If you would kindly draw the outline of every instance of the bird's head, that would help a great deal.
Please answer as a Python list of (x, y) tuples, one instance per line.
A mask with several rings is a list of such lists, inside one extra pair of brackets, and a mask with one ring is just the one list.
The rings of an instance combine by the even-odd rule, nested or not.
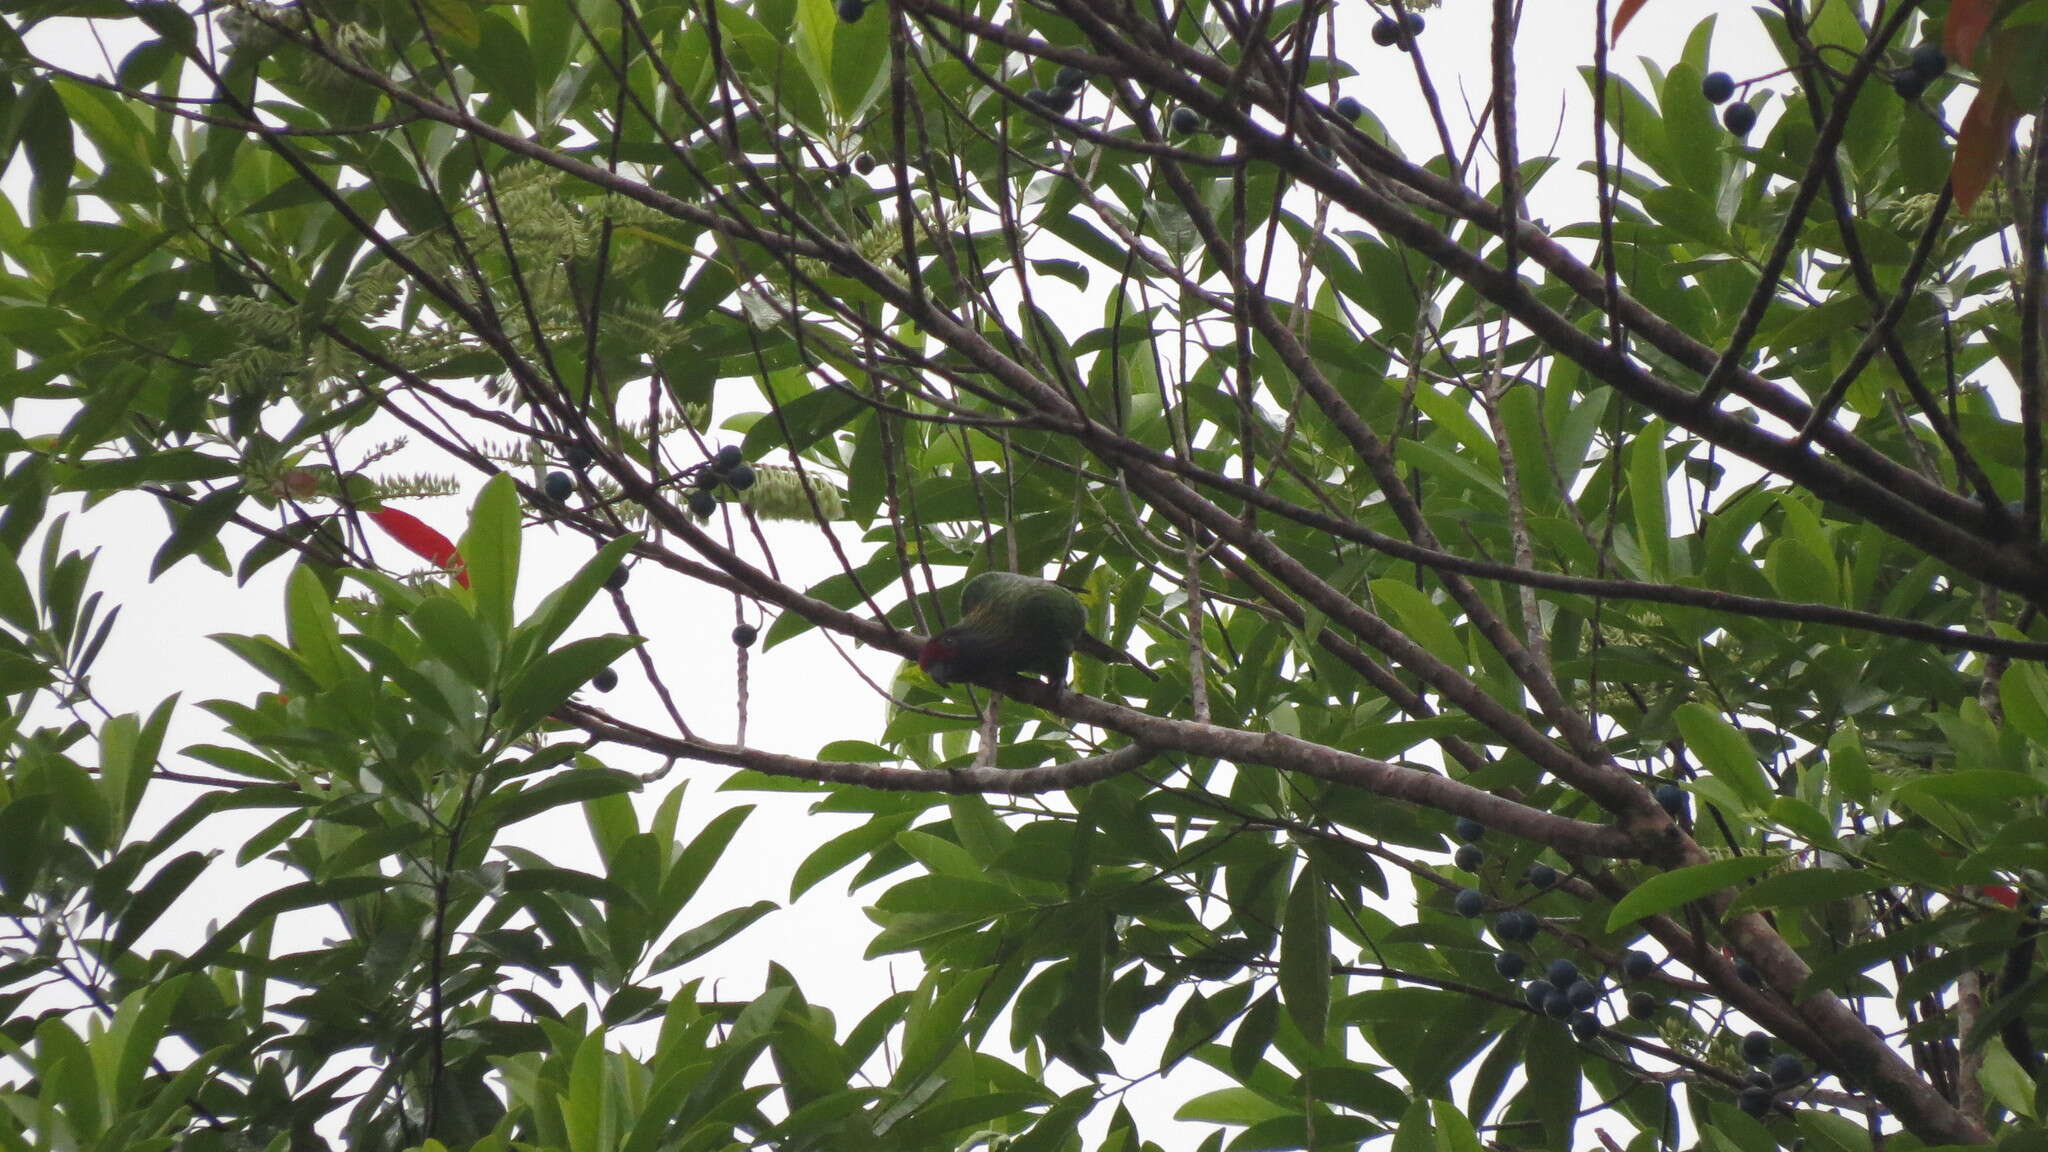
[(942, 633), (926, 642), (920, 650), (918, 661), (921, 668), (933, 681), (940, 683), (947, 683), (958, 678), (959, 649), (946, 633)]

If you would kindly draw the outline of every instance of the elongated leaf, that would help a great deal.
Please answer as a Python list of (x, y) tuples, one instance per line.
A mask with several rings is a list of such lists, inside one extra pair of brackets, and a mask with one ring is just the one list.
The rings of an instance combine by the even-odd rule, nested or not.
[(1646, 917), (1664, 912), (1769, 871), (1783, 864), (1783, 857), (1772, 855), (1756, 855), (1707, 862), (1665, 873), (1645, 881), (1616, 904), (1608, 917), (1606, 931), (1613, 932)]

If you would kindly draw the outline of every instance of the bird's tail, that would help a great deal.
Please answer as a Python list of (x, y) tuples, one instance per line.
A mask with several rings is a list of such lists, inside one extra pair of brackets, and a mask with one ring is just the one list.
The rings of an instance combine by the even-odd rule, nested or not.
[(1089, 633), (1083, 632), (1076, 642), (1076, 650), (1080, 653), (1105, 664), (1125, 664), (1135, 668), (1151, 679), (1158, 680), (1157, 674), (1124, 651), (1113, 647)]

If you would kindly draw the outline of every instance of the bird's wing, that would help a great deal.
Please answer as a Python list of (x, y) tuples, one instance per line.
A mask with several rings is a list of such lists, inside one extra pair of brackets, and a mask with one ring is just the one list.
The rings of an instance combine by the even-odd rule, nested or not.
[(985, 572), (967, 581), (961, 590), (960, 609), (960, 616), (965, 617), (973, 614), (1000, 582), (1000, 578), (1005, 573), (993, 572)]

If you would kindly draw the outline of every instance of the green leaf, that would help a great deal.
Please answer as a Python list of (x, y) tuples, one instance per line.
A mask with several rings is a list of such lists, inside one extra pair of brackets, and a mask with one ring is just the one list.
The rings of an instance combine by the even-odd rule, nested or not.
[(1723, 782), (1752, 807), (1760, 810), (1769, 806), (1774, 793), (1746, 737), (1710, 708), (1695, 701), (1680, 706), (1675, 717), (1678, 726), (1692, 752), (1715, 778)]
[(639, 638), (613, 635), (581, 639), (544, 655), (522, 671), (517, 671), (493, 718), (501, 730), (500, 739), (509, 740), (524, 734), (553, 712), (591, 680), (593, 676), (639, 644)]
[(663, 973), (704, 955), (780, 906), (771, 901), (763, 900), (747, 906), (722, 912), (701, 924), (680, 934), (665, 947), (648, 965), (646, 975), (650, 977)]
[(481, 621), (495, 639), (503, 643), (511, 634), (520, 555), (519, 500), (511, 475), (500, 472), (485, 484), (473, 508), (470, 524), (458, 546), (469, 574)]
[(1316, 867), (1306, 866), (1301, 869), (1288, 896), (1282, 929), (1279, 974), (1280, 992), (1291, 1017), (1311, 1043), (1321, 1046), (1327, 1031), (1332, 977), (1329, 923), (1325, 885)]
[(1658, 875), (1644, 882), (1618, 901), (1607, 918), (1606, 931), (1613, 932), (1644, 918), (1664, 912), (1777, 868), (1784, 863), (1785, 858), (1777, 855), (1754, 855), (1707, 862)]
[(1667, 494), (1668, 472), (1664, 448), (1665, 428), (1660, 420), (1651, 420), (1634, 438), (1628, 450), (1628, 488), (1638, 547), (1647, 567), (1646, 578), (1657, 581), (1668, 577), (1669, 539)]

